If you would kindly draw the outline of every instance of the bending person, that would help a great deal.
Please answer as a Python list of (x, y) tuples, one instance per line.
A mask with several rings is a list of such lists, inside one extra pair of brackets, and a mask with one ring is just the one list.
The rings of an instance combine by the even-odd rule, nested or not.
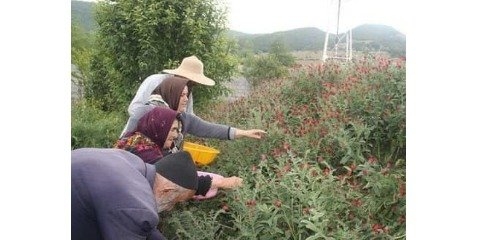
[(197, 189), (198, 181), (196, 169), (189, 153), (183, 152), (172, 154), (155, 163), (155, 165), (146, 164), (137, 156), (121, 149), (106, 149), (84, 148), (71, 151), (71, 240), (96, 239), (166, 239), (157, 228), (159, 221), (158, 213), (172, 209), (176, 203), (185, 201), (191, 198)]
[[(159, 161), (166, 155), (170, 154), (175, 147), (175, 141), (180, 134), (179, 130), (182, 124), (180, 114), (168, 108), (160, 107), (155, 107), (143, 116), (140, 120), (135, 130), (128, 133), (115, 144), (115, 148), (124, 149), (140, 157), (144, 162), (153, 164)], [(198, 188), (195, 195), (199, 195), (206, 196), (209, 190), (215, 191), (220, 188), (226, 189), (238, 187), (242, 185), (242, 179), (238, 177), (213, 178), (208, 175), (199, 174), (199, 181)]]

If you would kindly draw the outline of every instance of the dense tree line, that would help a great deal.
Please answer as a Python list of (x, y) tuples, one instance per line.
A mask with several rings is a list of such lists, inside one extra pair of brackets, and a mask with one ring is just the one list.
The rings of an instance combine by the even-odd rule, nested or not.
[[(204, 62), (206, 75), (215, 80), (217, 84), (213, 87), (199, 87), (195, 96), (195, 104), (199, 105), (223, 94), (226, 90), (222, 83), (229, 81), (235, 70), (236, 62), (231, 53), (232, 45), (225, 36), (226, 9), (219, 6), (215, 0), (193, 1), (175, 1), (159, 0), (138, 2), (133, 0), (123, 0), (119, 1), (100, 1), (93, 8), (95, 19), (98, 25), (92, 46), (87, 52), (84, 48), (76, 50), (77, 40), (81, 34), (77, 35), (72, 30), (72, 51), (77, 51), (81, 53), (71, 55), (81, 55), (88, 60), (89, 65), (78, 65), (84, 77), (85, 97), (104, 110), (125, 109), (142, 80), (152, 74), (157, 73), (164, 69), (177, 67), (183, 58), (194, 54)], [(74, 64), (80, 63), (77, 58), (71, 58)]]

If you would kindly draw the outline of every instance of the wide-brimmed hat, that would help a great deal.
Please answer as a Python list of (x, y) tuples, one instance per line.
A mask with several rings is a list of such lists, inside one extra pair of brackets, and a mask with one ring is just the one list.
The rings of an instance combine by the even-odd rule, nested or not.
[(190, 80), (204, 85), (211, 86), (215, 85), (215, 81), (207, 77), (203, 74), (203, 63), (195, 56), (191, 56), (183, 59), (179, 67), (175, 69), (167, 69), (162, 71), (164, 72), (172, 74), (173, 74), (187, 78)]

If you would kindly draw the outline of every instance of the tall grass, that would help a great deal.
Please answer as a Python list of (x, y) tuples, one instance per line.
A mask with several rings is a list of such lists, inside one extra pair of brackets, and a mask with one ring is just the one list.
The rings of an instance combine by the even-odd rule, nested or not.
[(84, 147), (88, 147), (107, 148), (112, 147), (118, 138), (122, 130), (126, 123), (127, 117), (125, 113), (117, 112), (105, 112), (101, 110), (94, 105), (83, 100), (78, 102), (72, 103), (71, 120), (72, 124), (71, 129), (71, 145), (72, 149)]

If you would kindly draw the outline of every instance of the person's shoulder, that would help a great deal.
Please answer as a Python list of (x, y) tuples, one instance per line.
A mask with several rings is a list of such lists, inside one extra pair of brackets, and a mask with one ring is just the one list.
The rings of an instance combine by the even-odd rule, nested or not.
[(186, 112), (181, 112), (180, 115), (181, 118), (186, 119), (194, 119), (196, 116), (193, 114)]
[(135, 119), (139, 119), (145, 115), (147, 113), (152, 110), (157, 106), (150, 104), (144, 104), (136, 106), (135, 113), (130, 116), (131, 117)]
[(150, 81), (161, 80), (165, 79), (170, 76), (171, 76), (171, 74), (163, 73), (157, 73), (155, 74), (150, 75), (144, 80), (146, 81)]

